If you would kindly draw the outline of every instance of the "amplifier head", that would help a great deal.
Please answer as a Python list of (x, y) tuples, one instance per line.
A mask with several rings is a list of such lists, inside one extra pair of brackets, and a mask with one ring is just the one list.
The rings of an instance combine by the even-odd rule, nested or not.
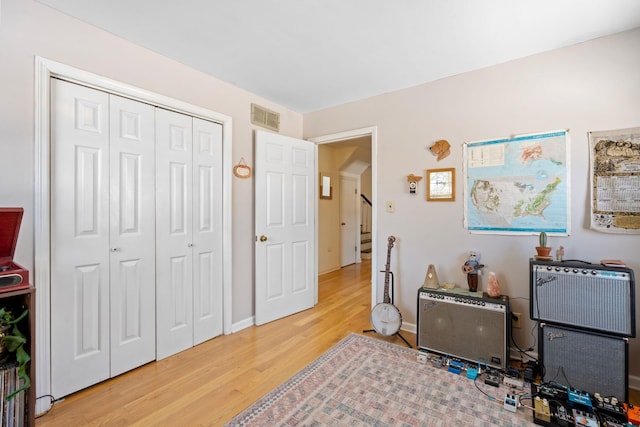
[(634, 337), (636, 333), (635, 322), (635, 284), (633, 270), (626, 268), (612, 268), (591, 264), (575, 262), (550, 262), (530, 260), (530, 311), (531, 319), (623, 336)]

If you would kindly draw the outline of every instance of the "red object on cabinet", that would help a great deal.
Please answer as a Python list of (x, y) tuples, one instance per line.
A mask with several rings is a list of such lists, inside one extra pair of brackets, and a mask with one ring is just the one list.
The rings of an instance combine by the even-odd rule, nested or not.
[(0, 292), (10, 291), (29, 287), (29, 272), (21, 266), (13, 261), (17, 241), (23, 213), (23, 208), (0, 208)]

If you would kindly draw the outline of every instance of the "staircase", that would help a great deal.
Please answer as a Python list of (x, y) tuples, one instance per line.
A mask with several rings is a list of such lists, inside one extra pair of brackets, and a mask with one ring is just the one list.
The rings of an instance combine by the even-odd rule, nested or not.
[(365, 195), (361, 194), (362, 206), (361, 211), (361, 259), (372, 259), (372, 232), (371, 228), (372, 220), (371, 222), (372, 214), (372, 203)]
[(372, 257), (371, 249), (372, 245), (372, 234), (369, 230), (369, 232), (361, 232), (361, 259), (371, 259)]

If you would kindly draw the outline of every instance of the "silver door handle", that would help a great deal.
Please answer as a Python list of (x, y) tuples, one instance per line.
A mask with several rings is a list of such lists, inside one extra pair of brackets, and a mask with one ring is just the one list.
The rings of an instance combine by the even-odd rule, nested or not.
[(189, 243), (186, 245), (190, 248), (194, 246), (194, 244), (193, 243)]
[(109, 249), (111, 250), (110, 251), (115, 253), (116, 252), (120, 251), (120, 248), (113, 247)]

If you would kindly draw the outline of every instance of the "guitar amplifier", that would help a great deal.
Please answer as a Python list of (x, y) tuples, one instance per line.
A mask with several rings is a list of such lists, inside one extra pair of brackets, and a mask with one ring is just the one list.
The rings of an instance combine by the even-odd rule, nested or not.
[(457, 293), (421, 288), (418, 292), (418, 321), (417, 342), (418, 348), (469, 361), (473, 363), (481, 363), (500, 369), (506, 370), (509, 364), (510, 310), (508, 297), (490, 298), (485, 293), (482, 297), (474, 296), (467, 292)]
[(628, 338), (603, 334), (561, 326), (541, 323), (539, 327), (539, 348), (542, 371), (541, 375), (543, 383), (552, 382), (557, 383), (592, 394), (599, 393), (602, 397), (614, 396), (620, 401), (628, 402)]
[(610, 268), (599, 265), (576, 262), (551, 262), (530, 260), (530, 319), (580, 328), (622, 336), (635, 337), (635, 286), (633, 270), (626, 268)]

